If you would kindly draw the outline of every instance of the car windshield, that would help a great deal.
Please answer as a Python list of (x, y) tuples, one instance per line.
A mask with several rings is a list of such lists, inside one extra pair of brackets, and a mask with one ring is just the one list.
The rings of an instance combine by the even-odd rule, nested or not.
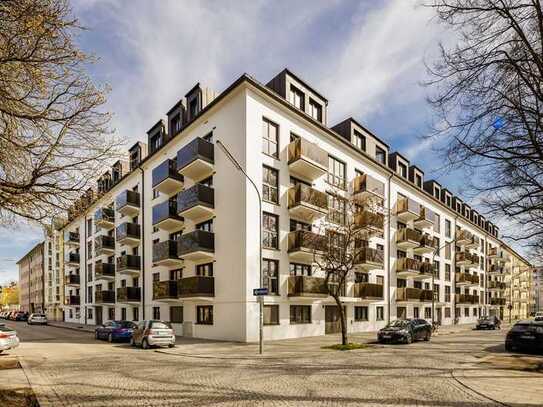
[(33, 314), (33, 317), (45, 317), (45, 315), (43, 314)]
[(405, 320), (397, 320), (393, 321), (389, 324), (386, 326), (389, 327), (403, 328), (406, 327), (408, 325), (409, 321)]
[(530, 325), (526, 324), (517, 324), (512, 327), (512, 332), (525, 332), (529, 330), (530, 329)]
[(14, 332), (13, 329), (9, 328), (5, 326), (0, 326), (0, 331), (3, 332)]
[(151, 327), (155, 329), (171, 329), (171, 327), (167, 322), (159, 321), (152, 321), (151, 323)]
[(120, 321), (119, 325), (123, 328), (132, 328), (134, 327), (134, 323), (130, 321)]

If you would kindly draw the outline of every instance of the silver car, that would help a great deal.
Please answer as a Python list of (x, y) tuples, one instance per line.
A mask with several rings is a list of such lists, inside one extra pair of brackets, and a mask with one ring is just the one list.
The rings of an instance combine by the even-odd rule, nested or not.
[(15, 348), (19, 346), (19, 339), (17, 336), (16, 331), (8, 327), (3, 324), (0, 324), (0, 353), (4, 352), (3, 351)]
[(31, 325), (36, 324), (47, 325), (48, 322), (45, 314), (38, 313), (34, 313), (29, 316), (29, 317), (26, 324)]
[(175, 347), (175, 333), (170, 324), (167, 322), (159, 320), (145, 320), (139, 322), (133, 331), (131, 341), (131, 346), (140, 346), (144, 349), (147, 349), (153, 346), (162, 346)]

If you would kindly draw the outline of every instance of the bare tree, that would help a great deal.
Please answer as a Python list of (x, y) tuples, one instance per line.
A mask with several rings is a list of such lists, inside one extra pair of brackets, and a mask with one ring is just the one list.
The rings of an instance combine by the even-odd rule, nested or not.
[(480, 197), (485, 211), (497, 218), (510, 218), (519, 225), (504, 236), (516, 240), (525, 240), (534, 247), (542, 247), (543, 237), (543, 12), (540, 0), (436, 0), (431, 6), (436, 10), (438, 18), (459, 36), (455, 47), (440, 46), (440, 58), (428, 68), (433, 78), (425, 84), (432, 90), (429, 101), (437, 116), (435, 133), (430, 137), (440, 137), (439, 148), (446, 159), (448, 167), (466, 168), (473, 175), (470, 190)]
[[(382, 199), (376, 195), (369, 195), (360, 196), (347, 194), (343, 191), (334, 191), (330, 200), (328, 216), (317, 224), (317, 233), (311, 245), (313, 250), (313, 257), (318, 269), (324, 274), (324, 285), (327, 292), (335, 301), (340, 318), (342, 345), (348, 345), (347, 325), (346, 317), (341, 299), (345, 294), (346, 283), (350, 280), (361, 261), (368, 253), (368, 244), (371, 237), (382, 236), (385, 222), (385, 212)], [(376, 257), (383, 261), (383, 253), (373, 249)]]
[(86, 73), (85, 66), (95, 60), (79, 50), (74, 42), (74, 37), (82, 28), (72, 14), (67, 0), (0, 0), (0, 224), (12, 221), (18, 216), (44, 223), (54, 215), (65, 210), (117, 153), (117, 142), (108, 128), (109, 114), (102, 110), (105, 101), (104, 90), (97, 87)]

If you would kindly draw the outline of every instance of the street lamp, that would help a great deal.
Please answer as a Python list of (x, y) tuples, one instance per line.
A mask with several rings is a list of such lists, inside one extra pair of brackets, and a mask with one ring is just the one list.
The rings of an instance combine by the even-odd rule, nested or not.
[[(241, 172), (251, 184), (256, 192), (258, 198), (259, 206), (259, 273), (260, 287), (264, 286), (263, 285), (262, 254), (262, 200), (260, 192), (254, 181), (253, 181), (243, 169), (239, 163), (220, 140), (217, 140), (216, 143), (221, 149), (237, 170)], [(263, 297), (258, 295), (259, 309), (259, 354), (263, 354)]]

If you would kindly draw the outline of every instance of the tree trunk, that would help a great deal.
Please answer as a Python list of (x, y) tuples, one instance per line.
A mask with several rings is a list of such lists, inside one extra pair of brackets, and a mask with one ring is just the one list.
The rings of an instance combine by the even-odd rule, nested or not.
[(340, 317), (340, 321), (342, 340), (342, 345), (348, 345), (347, 328), (346, 320), (345, 316), (344, 309), (340, 300), (339, 296), (334, 295), (333, 297), (335, 301), (338, 308)]

